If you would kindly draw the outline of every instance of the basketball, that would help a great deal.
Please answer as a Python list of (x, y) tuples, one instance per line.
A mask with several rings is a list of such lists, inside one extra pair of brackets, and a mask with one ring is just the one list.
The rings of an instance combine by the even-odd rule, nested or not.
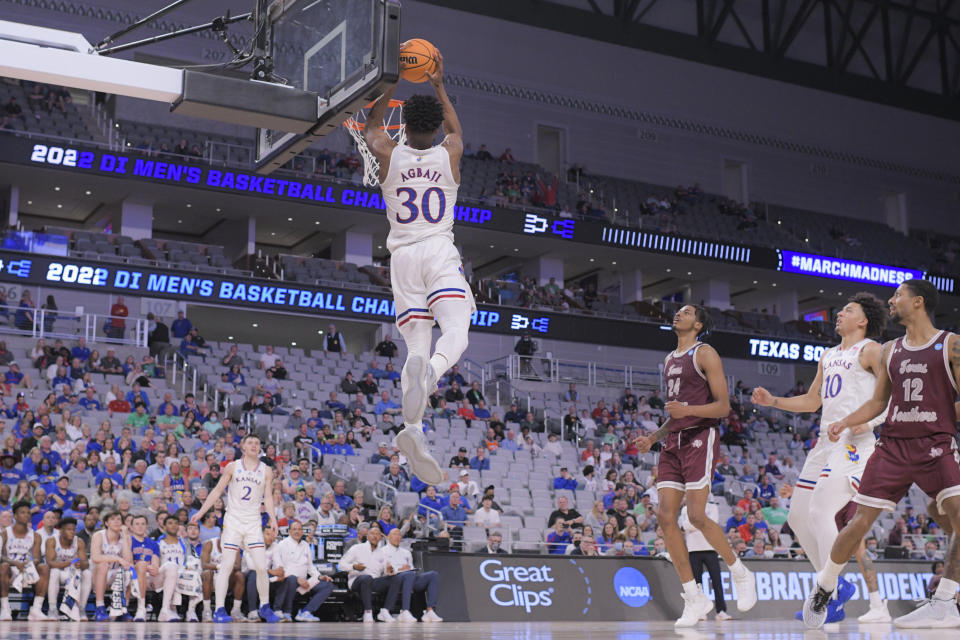
[(400, 65), (402, 78), (414, 83), (422, 83), (428, 81), (428, 74), (435, 72), (437, 66), (438, 52), (435, 46), (426, 40), (417, 38), (407, 41), (401, 45), (400, 56)]

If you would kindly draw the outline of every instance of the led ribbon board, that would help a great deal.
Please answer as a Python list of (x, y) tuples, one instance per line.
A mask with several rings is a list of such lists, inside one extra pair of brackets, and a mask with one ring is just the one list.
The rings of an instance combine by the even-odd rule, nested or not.
[[(779, 250), (781, 271), (881, 286), (896, 287), (906, 280), (923, 278), (926, 274), (921, 270), (856, 261), (784, 250)], [(952, 292), (952, 279), (941, 278), (940, 286), (949, 285)]]

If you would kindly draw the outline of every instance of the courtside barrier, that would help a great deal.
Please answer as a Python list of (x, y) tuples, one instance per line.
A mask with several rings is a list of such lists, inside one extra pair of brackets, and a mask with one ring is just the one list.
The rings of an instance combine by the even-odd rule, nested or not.
[[(554, 621), (590, 619), (618, 621), (639, 620), (673, 620), (682, 614), (681, 587), (672, 564), (665, 559), (532, 555), (495, 555), (431, 552), (422, 554), (423, 569), (438, 571), (440, 578), (441, 609), (447, 621)], [(744, 560), (756, 577), (759, 602), (746, 614), (736, 611), (734, 587), (728, 572), (721, 572), (729, 613), (740, 619), (792, 619), (811, 588), (815, 575), (808, 562), (786, 560)], [(891, 614), (897, 616), (912, 610), (916, 600), (925, 597), (924, 589), (931, 577), (931, 563), (911, 561), (876, 561), (881, 597), (887, 600)], [(846, 609), (851, 618), (865, 613), (869, 609), (866, 585), (856, 565), (842, 574), (858, 588)], [(704, 593), (713, 598), (708, 576), (703, 574)]]

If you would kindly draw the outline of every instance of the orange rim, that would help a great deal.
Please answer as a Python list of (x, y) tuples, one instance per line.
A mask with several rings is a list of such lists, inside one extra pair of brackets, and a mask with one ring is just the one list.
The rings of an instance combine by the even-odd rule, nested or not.
[[(352, 129), (358, 131), (363, 131), (366, 123), (358, 122), (355, 117), (351, 116), (342, 123), (345, 128)], [(391, 99), (388, 104), (388, 109), (395, 109), (403, 106), (404, 101), (397, 99)], [(381, 127), (384, 130), (389, 130), (393, 131), (402, 129), (405, 125), (401, 124), (393, 124)], [(369, 110), (375, 104), (376, 99), (363, 107), (362, 110)]]

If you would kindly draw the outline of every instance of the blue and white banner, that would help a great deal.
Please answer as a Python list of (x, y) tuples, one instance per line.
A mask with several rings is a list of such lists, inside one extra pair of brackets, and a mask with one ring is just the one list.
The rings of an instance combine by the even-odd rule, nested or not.
[(779, 250), (781, 257), (780, 270), (787, 272), (857, 282), (874, 285), (896, 287), (906, 280), (924, 278), (924, 272), (920, 270), (869, 263), (795, 252), (787, 250)]

